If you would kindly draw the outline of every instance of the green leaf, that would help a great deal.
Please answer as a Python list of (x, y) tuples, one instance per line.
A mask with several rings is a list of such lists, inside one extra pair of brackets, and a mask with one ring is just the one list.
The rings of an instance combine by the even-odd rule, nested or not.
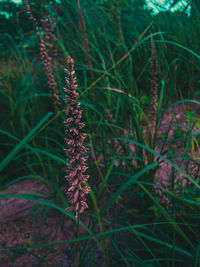
[(200, 95), (200, 90), (195, 90), (194, 95), (196, 96)]
[(140, 101), (142, 105), (146, 105), (150, 104), (151, 100), (150, 96), (144, 95), (140, 98)]
[(179, 128), (180, 129), (176, 129), (173, 134), (174, 137), (176, 138), (183, 137), (185, 133), (185, 131), (183, 129)]
[(29, 133), (22, 141), (18, 144), (17, 145), (7, 156), (0, 164), (0, 171), (2, 171), (12, 159), (20, 150), (38, 129), (49, 119), (49, 117), (53, 115), (52, 111), (51, 113), (50, 111)]
[(168, 134), (167, 130), (166, 132), (164, 132), (161, 136), (161, 138), (165, 140), (167, 138)]
[(152, 210), (153, 211), (155, 216), (157, 217), (161, 217), (161, 214), (159, 209), (156, 205), (152, 205), (152, 206), (148, 208), (148, 210)]
[(131, 176), (129, 180), (125, 183), (120, 188), (111, 198), (104, 207), (102, 211), (101, 210), (100, 214), (102, 217), (103, 215), (106, 211), (118, 198), (120, 194), (128, 188), (131, 184), (136, 183), (137, 179), (141, 176), (147, 172), (151, 169), (159, 165), (157, 164), (159, 163), (153, 163), (147, 166), (143, 169), (137, 173), (133, 176)]
[(100, 198), (105, 185), (107, 182), (110, 176), (112, 169), (113, 169), (116, 158), (116, 155), (114, 155), (112, 162), (110, 166), (104, 179), (100, 185), (99, 190), (97, 197), (97, 200), (98, 202)]

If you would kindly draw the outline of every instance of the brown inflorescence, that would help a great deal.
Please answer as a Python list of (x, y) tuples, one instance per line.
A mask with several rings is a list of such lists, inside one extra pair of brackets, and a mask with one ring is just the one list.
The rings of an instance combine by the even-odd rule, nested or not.
[(55, 22), (54, 18), (49, 16), (50, 15), (46, 15), (40, 20), (44, 32), (44, 36), (45, 46), (46, 44), (48, 54), (52, 57), (54, 57), (58, 56), (58, 51), (57, 47), (54, 47), (54, 42), (56, 41), (56, 37), (54, 33), (54, 30)]
[(92, 67), (92, 63), (90, 57), (90, 49), (88, 40), (88, 36), (87, 34), (85, 21), (83, 13), (81, 8), (80, 1), (81, 0), (77, 0), (77, 4), (79, 13), (79, 17), (80, 21), (79, 22), (79, 26), (82, 36), (83, 39), (82, 39), (84, 50), (85, 48), (86, 55), (87, 67), (90, 68)]
[(154, 43), (153, 36), (151, 36), (151, 76), (152, 74), (151, 83), (151, 95), (152, 99), (151, 104), (151, 112), (150, 110), (151, 115), (151, 119), (153, 123), (153, 126), (155, 126), (156, 122), (157, 107), (158, 91), (158, 85), (157, 68), (157, 61), (155, 45)]
[(40, 52), (42, 60), (44, 64), (44, 66), (45, 72), (47, 76), (48, 84), (50, 90), (51, 96), (53, 100), (54, 106), (57, 112), (60, 104), (61, 104), (59, 96), (59, 92), (57, 88), (58, 87), (53, 73), (52, 62), (52, 58), (49, 54), (49, 47), (52, 51), (53, 44), (52, 44), (55, 40), (56, 39), (54, 34), (53, 33), (53, 22), (51, 21), (49, 16), (46, 17), (41, 19), (41, 23), (43, 27), (44, 35), (44, 36), (40, 33), (38, 21), (36, 19), (33, 15), (31, 9), (30, 5), (28, 1), (29, 0), (25, 0), (26, 5), (25, 6), (30, 19), (34, 22), (35, 29), (40, 41)]
[(86, 133), (81, 133), (80, 130), (86, 125), (80, 122), (82, 115), (82, 110), (80, 110), (80, 103), (75, 99), (80, 95), (77, 91), (76, 77), (74, 77), (75, 72), (74, 69), (74, 60), (69, 56), (67, 61), (68, 69), (65, 69), (65, 72), (69, 75), (66, 78), (67, 88), (64, 88), (64, 92), (68, 94), (64, 97), (64, 102), (71, 105), (64, 111), (68, 118), (63, 122), (68, 128), (65, 132), (70, 138), (65, 138), (68, 148), (64, 149), (69, 163), (71, 163), (66, 166), (65, 170), (67, 174), (65, 177), (67, 179), (69, 187), (67, 194), (68, 199), (71, 205), (72, 206), (66, 209), (69, 211), (75, 210), (75, 216), (77, 220), (79, 216), (88, 206), (86, 202), (86, 194), (88, 194), (91, 188), (83, 184), (88, 180), (90, 175), (85, 175), (83, 174), (88, 168), (86, 161), (87, 161), (88, 157), (87, 155), (83, 155), (89, 150), (83, 145), (84, 140), (87, 135)]
[(40, 38), (40, 51), (42, 60), (44, 64), (45, 71), (47, 76), (49, 88), (52, 95), (53, 102), (56, 108), (57, 107), (61, 104), (60, 102), (59, 93), (59, 92), (57, 89), (57, 83), (56, 83), (52, 68), (52, 57), (49, 56), (48, 53), (45, 43), (44, 39), (42, 38)]

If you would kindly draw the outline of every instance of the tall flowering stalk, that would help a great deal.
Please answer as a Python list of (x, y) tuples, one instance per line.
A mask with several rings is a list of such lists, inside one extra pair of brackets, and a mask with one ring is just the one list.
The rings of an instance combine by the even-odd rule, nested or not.
[(118, 31), (119, 43), (118, 45), (120, 46), (124, 44), (124, 40), (121, 24), (121, 13), (120, 0), (117, 0), (117, 13), (116, 11), (117, 17), (116, 15), (117, 25)]
[(52, 58), (49, 54), (51, 48), (52, 51), (53, 44), (52, 44), (55, 40), (56, 39), (54, 34), (53, 33), (53, 21), (49, 19), (51, 18), (49, 16), (42, 18), (41, 21), (42, 27), (43, 25), (44, 36), (40, 33), (39, 26), (38, 22), (34, 16), (33, 16), (31, 8), (29, 3), (28, 0), (25, 0), (26, 5), (25, 5), (27, 13), (28, 13), (30, 20), (32, 20), (34, 24), (36, 30), (36, 34), (38, 35), (40, 42), (40, 52), (42, 60), (44, 64), (44, 67), (48, 82), (48, 84), (51, 95), (54, 105), (56, 111), (60, 110), (59, 109), (59, 105), (61, 104), (59, 96), (59, 92), (57, 88), (58, 87), (53, 73), (52, 62)]
[(69, 56), (67, 61), (68, 69), (64, 69), (68, 76), (66, 78), (67, 88), (62, 89), (67, 93), (64, 99), (65, 104), (66, 103), (71, 105), (64, 111), (68, 118), (64, 122), (65, 125), (68, 126), (65, 132), (70, 138), (65, 138), (68, 148), (64, 149), (66, 154), (67, 159), (70, 164), (67, 164), (65, 170), (67, 174), (65, 177), (68, 182), (69, 187), (67, 194), (68, 199), (72, 207), (67, 208), (68, 211), (75, 211), (75, 215), (77, 222), (79, 217), (79, 216), (88, 206), (86, 202), (86, 196), (89, 192), (90, 188), (84, 184), (88, 179), (90, 175), (86, 175), (82, 174), (88, 169), (86, 162), (89, 156), (84, 155), (88, 150), (83, 144), (84, 140), (87, 135), (86, 133), (81, 133), (80, 130), (86, 125), (80, 122), (82, 115), (82, 110), (80, 110), (80, 103), (75, 99), (80, 95), (77, 91), (76, 77), (74, 77), (75, 72), (74, 69), (74, 60)]
[(49, 16), (50, 15), (45, 15), (40, 19), (41, 23), (44, 33), (44, 38), (45, 44), (47, 48), (47, 53), (48, 51), (49, 56), (54, 57), (58, 56), (58, 51), (57, 47), (54, 47), (54, 42), (56, 41), (56, 37), (54, 33), (54, 30), (55, 22), (54, 18)]
[(81, 8), (80, 1), (81, 0), (77, 0), (77, 4), (79, 13), (79, 26), (82, 36), (83, 47), (84, 47), (86, 54), (87, 67), (90, 68), (92, 67), (92, 63), (90, 59), (90, 49), (88, 41), (88, 36), (87, 34), (85, 21), (83, 13)]
[(151, 119), (153, 123), (154, 128), (155, 127), (156, 121), (157, 108), (158, 90), (158, 85), (157, 68), (157, 61), (155, 45), (154, 43), (153, 36), (151, 36), (151, 77), (151, 96), (152, 98), (151, 103), (150, 107), (151, 105), (150, 115), (151, 113)]
[[(81, 7), (80, 0), (77, 0), (77, 3), (79, 15), (79, 27), (82, 37), (82, 41), (83, 47), (85, 51), (86, 59), (86, 67), (91, 69), (93, 66), (91, 59), (91, 53), (89, 44), (88, 40), (88, 36), (87, 33), (85, 20)], [(93, 81), (94, 79), (94, 74), (91, 70), (89, 73), (89, 79)], [(93, 89), (91, 92), (93, 101), (95, 101), (95, 93)]]
[(53, 72), (52, 65), (52, 57), (49, 56), (47, 48), (45, 42), (43, 38), (40, 38), (40, 51), (42, 60), (44, 64), (44, 68), (46, 73), (49, 87), (51, 95), (53, 95), (50, 97), (52, 97), (55, 108), (58, 109), (59, 105), (61, 104), (59, 96), (59, 92), (57, 88), (58, 87), (56, 82), (55, 79)]

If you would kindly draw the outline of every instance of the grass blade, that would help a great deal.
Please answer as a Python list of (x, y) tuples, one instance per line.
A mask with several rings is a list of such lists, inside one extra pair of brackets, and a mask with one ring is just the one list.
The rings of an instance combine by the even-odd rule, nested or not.
[(2, 171), (12, 159), (15, 155), (15, 154), (19, 152), (19, 151), (26, 143), (39, 128), (54, 114), (51, 112), (49, 112), (29, 133), (22, 141), (18, 144), (17, 145), (6, 157), (0, 164), (0, 171)]
[(100, 214), (102, 217), (103, 215), (110, 206), (114, 203), (117, 198), (118, 200), (119, 195), (128, 188), (131, 184), (135, 183), (138, 178), (147, 172), (151, 169), (159, 165), (157, 164), (159, 163), (153, 163), (147, 166), (143, 169), (137, 173), (133, 176), (131, 176), (129, 180), (124, 184), (120, 188), (111, 198), (104, 207), (102, 211), (101, 210)]

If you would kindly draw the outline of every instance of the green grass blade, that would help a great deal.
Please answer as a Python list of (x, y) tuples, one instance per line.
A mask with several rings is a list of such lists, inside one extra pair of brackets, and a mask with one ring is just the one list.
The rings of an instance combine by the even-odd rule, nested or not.
[(163, 215), (171, 224), (172, 226), (173, 224), (174, 229), (187, 241), (190, 246), (194, 249), (194, 247), (192, 243), (188, 238), (186, 235), (179, 226), (175, 223), (174, 222), (170, 215), (167, 212), (161, 205), (157, 202), (149, 191), (149, 190), (145, 188), (142, 184), (138, 184), (147, 194), (154, 203), (158, 206), (160, 211)]
[(20, 177), (13, 180), (4, 185), (5, 186), (0, 187), (0, 190), (2, 190), (8, 187), (13, 184), (15, 184), (15, 183), (24, 179), (28, 179), (32, 178), (30, 179), (34, 178), (39, 180), (47, 186), (48, 186), (48, 182), (43, 178), (40, 176), (22, 176), (24, 177)]
[(167, 43), (172, 44), (181, 48), (187, 51), (199, 59), (200, 59), (200, 56), (193, 51), (186, 47), (178, 43), (166, 40), (162, 41), (164, 40), (157, 40), (154, 42)]
[(111, 241), (116, 250), (123, 260), (125, 262), (126, 266), (130, 267), (130, 266), (126, 258), (121, 251), (117, 245), (114, 241), (114, 239), (113, 241), (111, 237), (110, 239)]
[(159, 244), (160, 245), (165, 246), (171, 249), (173, 248), (177, 251), (189, 257), (192, 257), (192, 254), (187, 251), (184, 250), (167, 242), (165, 242), (161, 240), (146, 234), (142, 233), (138, 231), (134, 230), (134, 232), (143, 237), (149, 240)]
[(162, 159), (173, 167), (181, 173), (186, 177), (187, 177), (189, 181), (190, 181), (196, 186), (200, 189), (200, 185), (195, 181), (186, 173), (175, 164), (171, 161), (166, 158), (152, 149), (136, 141), (125, 138), (113, 138), (113, 140), (120, 140), (129, 142), (141, 147), (157, 156), (158, 157)]
[[(134, 233), (136, 231), (138, 235), (142, 236), (142, 237), (164, 246), (168, 247), (169, 248), (173, 248), (173, 245), (170, 244), (161, 240), (146, 234), (144, 234), (140, 232), (135, 230), (136, 228), (140, 228), (144, 226), (142, 225), (130, 225), (128, 226), (127, 226), (112, 230), (103, 232), (103, 233), (92, 234), (87, 236), (85, 236), (75, 239), (64, 241), (52, 243), (43, 244), (31, 246), (14, 248), (0, 248), (0, 251), (11, 250), (27, 249), (32, 248), (42, 248), (47, 247), (64, 244), (73, 243), (84, 240), (95, 238), (95, 239), (100, 236), (109, 236), (115, 233), (130, 230), (132, 233), (134, 228)], [(186, 251), (183, 249), (176, 246), (175, 245), (175, 250), (189, 257), (192, 257), (193, 255), (187, 251)]]
[[(0, 194), (1, 199), (0, 200), (13, 197), (23, 199), (29, 200), (37, 203), (42, 204), (49, 207), (56, 209), (62, 213), (66, 215), (71, 218), (75, 223), (76, 221), (76, 219), (74, 215), (63, 208), (53, 203), (47, 201), (41, 200), (43, 199), (38, 199), (38, 195), (34, 194), (29, 194), (23, 193), (25, 194)], [(89, 237), (93, 238), (93, 235), (90, 229), (80, 220), (79, 222), (80, 224), (90, 235)], [(99, 241), (94, 237), (95, 240), (99, 246), (102, 251), (103, 251), (102, 247)], [(40, 245), (38, 246), (33, 246), (32, 248), (39, 247), (40, 247)], [(75, 241), (83, 240), (80, 238)], [(59, 242), (59, 244), (63, 244), (65, 243)], [(30, 248), (32, 247), (24, 247), (26, 248)], [(1, 250), (6, 250), (4, 249), (0, 249)], [(49, 246), (49, 245), (50, 244), (46, 245)], [(41, 247), (43, 246), (42, 244)], [(71, 243), (70, 241), (69, 243)]]
[(15, 155), (15, 154), (19, 152), (19, 151), (26, 143), (39, 128), (54, 114), (51, 112), (49, 112), (29, 133), (16, 147), (12, 150), (0, 164), (0, 171), (2, 171), (12, 159)]
[(114, 203), (117, 198), (118, 200), (119, 195), (124, 191), (132, 184), (136, 182), (138, 178), (144, 174), (151, 169), (159, 165), (157, 164), (159, 163), (153, 163), (147, 166), (143, 169), (137, 173), (133, 176), (131, 176), (129, 180), (125, 183), (120, 188), (111, 198), (104, 207), (102, 211), (100, 212), (100, 216), (104, 216), (103, 215), (110, 206)]
[(114, 155), (114, 157), (110, 166), (105, 177), (103, 181), (100, 185), (100, 186), (97, 197), (97, 201), (99, 201), (100, 198), (105, 185), (107, 182), (109, 178), (114, 165), (116, 159), (116, 155)]
[(200, 266), (200, 241), (199, 243), (196, 250), (194, 259), (195, 259), (194, 267), (196, 267)]
[(64, 205), (64, 206), (68, 206), (69, 205), (67, 200), (63, 193), (60, 189), (60, 187), (59, 187), (57, 182), (56, 181), (55, 177), (52, 175), (51, 174), (51, 179), (55, 190), (59, 196), (62, 201)]

